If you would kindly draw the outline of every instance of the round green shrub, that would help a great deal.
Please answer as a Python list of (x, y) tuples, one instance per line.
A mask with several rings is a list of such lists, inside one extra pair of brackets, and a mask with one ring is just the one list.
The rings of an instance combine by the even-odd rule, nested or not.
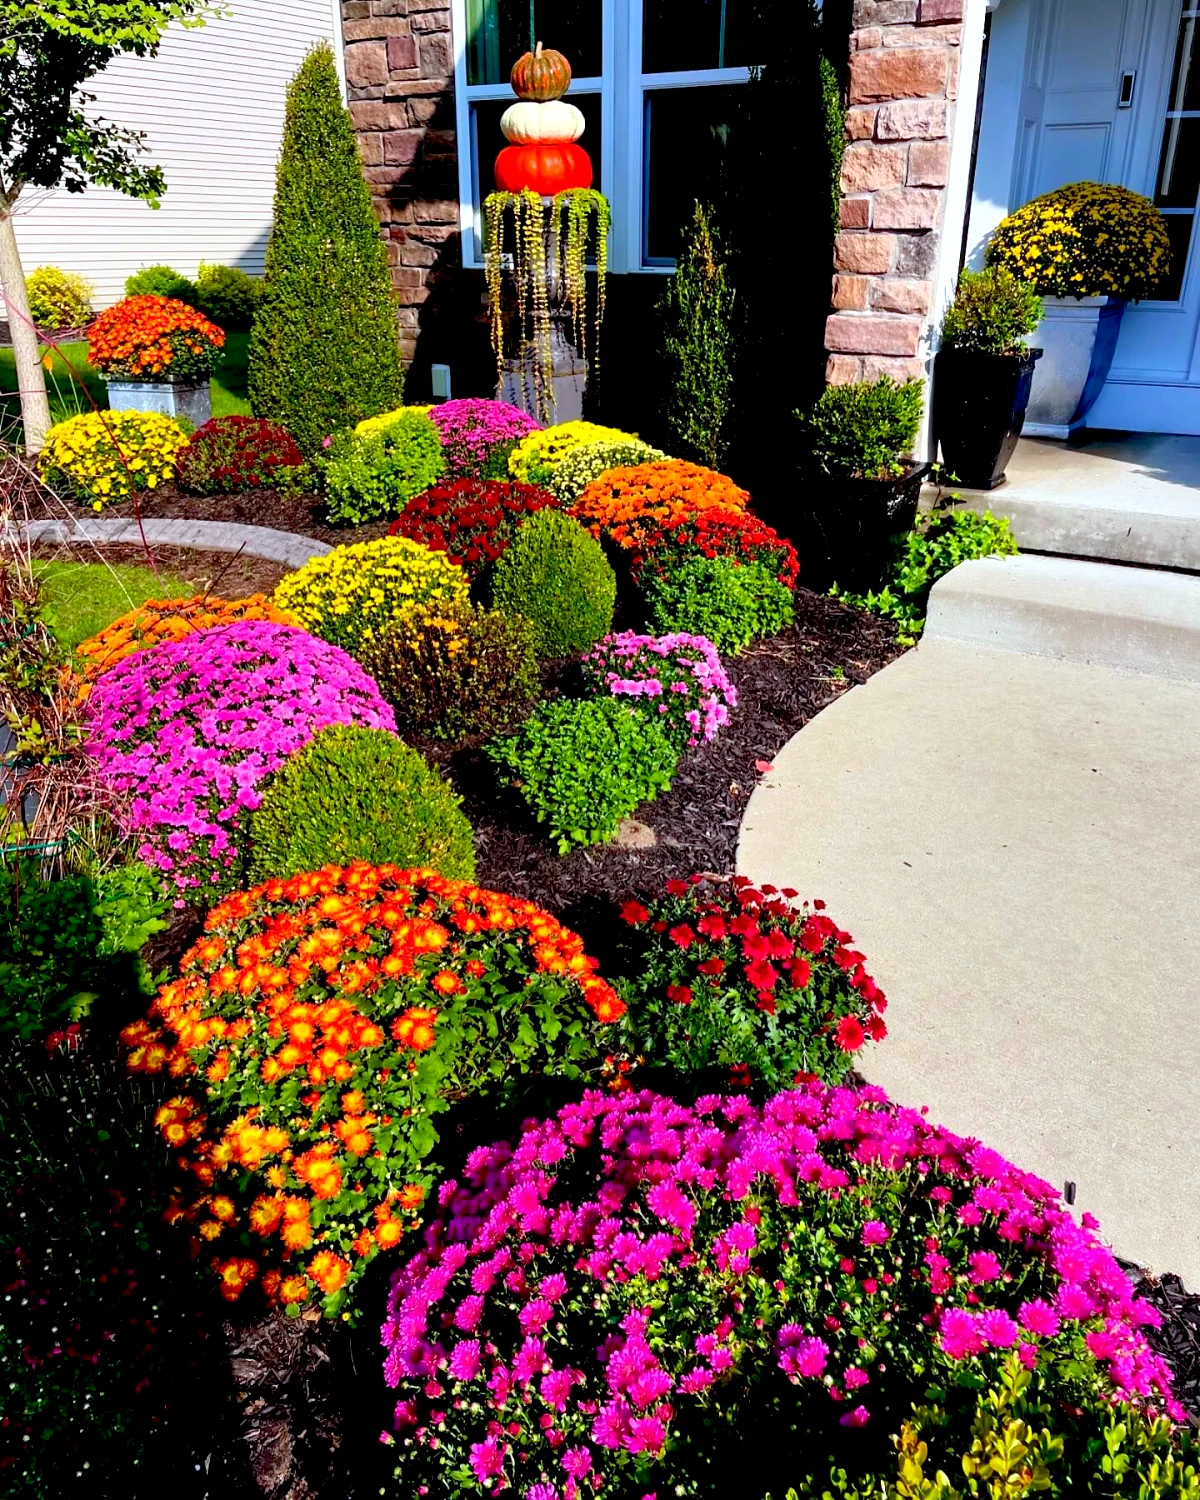
[(263, 280), (237, 267), (215, 264), (201, 263), (198, 274), (196, 308), (223, 329), (245, 329), (251, 326), (263, 292)]
[(387, 731), (337, 725), (322, 730), (277, 773), (251, 819), (251, 874), (255, 881), (287, 877), (331, 864), (344, 865), (357, 861), (411, 867), (431, 867), (450, 879), (474, 879), (475, 863), (471, 826), (461, 810), (461, 801), (438, 772), (426, 764), (422, 757)]
[(736, 563), (726, 557), (699, 557), (687, 557), (676, 566), (649, 578), (647, 586), (647, 606), (652, 627), (657, 634), (684, 632), (707, 637), (722, 655), (739, 652), (756, 640), (779, 632), (792, 623), (794, 612), (792, 594), (767, 567), (758, 563)]
[(430, 488), (445, 472), (446, 462), (438, 430), (428, 415), (416, 410), (404, 410), (384, 427), (369, 434), (347, 433), (335, 437), (324, 459), (324, 486), (329, 522), (334, 525), (357, 525), (399, 514), (410, 499)]
[(51, 265), (40, 267), (31, 272), (25, 280), (32, 319), (40, 328), (52, 329), (76, 328), (88, 322), (91, 316), (93, 288), (87, 280), (79, 275)]
[(539, 822), (546, 823), (562, 854), (576, 844), (594, 844), (612, 839), (622, 820), (671, 784), (679, 754), (660, 723), (611, 698), (587, 700), (560, 700), (542, 705), (513, 737), (492, 742), (486, 750), (495, 765), (513, 781)]
[(469, 735), (492, 735), (509, 729), (525, 715), (539, 696), (540, 682), (533, 626), (525, 617), (479, 609), (463, 603), (416, 605), (363, 653), (363, 662), (394, 709), (399, 730), (429, 734), (438, 739), (454, 740)]
[(167, 265), (156, 265), (143, 268), (126, 279), (125, 288), (126, 296), (157, 295), (177, 299), (192, 307), (197, 307), (198, 289), (196, 283)]
[(523, 615), (533, 623), (539, 654), (545, 657), (563, 657), (585, 650), (610, 631), (616, 599), (616, 577), (598, 542), (577, 521), (555, 510), (539, 511), (522, 524), (515, 538), (497, 562), (492, 584), (493, 603), (507, 613)]

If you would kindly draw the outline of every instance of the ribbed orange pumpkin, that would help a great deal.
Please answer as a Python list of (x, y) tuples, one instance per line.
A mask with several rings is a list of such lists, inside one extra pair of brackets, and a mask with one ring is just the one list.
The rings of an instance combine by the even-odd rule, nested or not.
[(585, 149), (573, 143), (548, 143), (505, 147), (498, 155), (495, 165), (496, 189), (506, 192), (518, 192), (528, 188), (545, 198), (570, 189), (591, 187), (593, 179), (592, 163)]
[(513, 66), (510, 77), (511, 86), (519, 98), (541, 102), (559, 99), (566, 93), (571, 83), (572, 75), (570, 64), (564, 55), (552, 49), (545, 51), (539, 41), (535, 51), (524, 54)]

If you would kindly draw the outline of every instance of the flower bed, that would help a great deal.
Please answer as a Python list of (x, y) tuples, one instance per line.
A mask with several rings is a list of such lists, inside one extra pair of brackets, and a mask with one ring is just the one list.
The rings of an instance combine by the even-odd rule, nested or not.
[(601, 1491), (616, 1500), (648, 1494), (822, 1493), (845, 1468), (852, 1494), (901, 1478), (907, 1458), (952, 1470), (956, 1454), (973, 1455), (982, 1473), (1022, 1430), (977, 1423), (997, 1391), (1028, 1400), (1038, 1460), (1059, 1484), (1090, 1490), (1114, 1411), (1126, 1425), (1107, 1451), (1139, 1445), (1162, 1410), (1178, 1416), (1165, 1367), (1146, 1342), (1154, 1310), (1139, 1301), (1090, 1220), (1078, 1228), (1052, 1188), (979, 1144), (951, 1135), (873, 1089), (833, 1089), (814, 1083), (754, 1105), (743, 1098), (702, 1097), (692, 1109), (647, 1092), (614, 1097), (593, 1092), (505, 1144), (474, 1151), (459, 1182), (445, 1186), (424, 1247), (395, 1274), (384, 1333), (386, 1381), (396, 1389), (398, 1475), (408, 1494), (469, 1486), (541, 1500)]
[(87, 729), (102, 779), (125, 801), (124, 827), (142, 839), (137, 853), (160, 870), (181, 894), (217, 894), (235, 883), (245, 816), (260, 804), (262, 780), (327, 724), (350, 724), (395, 730), (394, 718), (371, 678), (346, 653), (294, 627), (245, 619), (225, 627), (200, 631), (125, 658), (97, 680), (87, 702)]
[(295, 617), (276, 606), (265, 595), (257, 594), (247, 598), (230, 601), (205, 595), (175, 600), (153, 600), (123, 615), (98, 634), (81, 643), (75, 651), (86, 683), (90, 682), (129, 656), (166, 642), (177, 641), (198, 631), (243, 620), (259, 620), (276, 624), (295, 625)]
[(539, 1070), (575, 1078), (597, 1061), (599, 1036), (625, 1009), (575, 935), (535, 905), (424, 871), (357, 865), (272, 881), (229, 897), (207, 915), (204, 934), (182, 959), (179, 978), (160, 989), (148, 1021), (138, 1021), (123, 1032), (133, 1071), (168, 1074), (182, 1088), (160, 1108), (155, 1121), (192, 1181), (171, 1212), (194, 1227), (197, 1250), (206, 1253), (229, 1301), (257, 1279), (271, 1301), (294, 1307), (319, 1294), (333, 1314), (372, 1259), (411, 1230), (435, 1173), (427, 1159), (438, 1137), (431, 1119), (453, 1099), (486, 1090), (501, 1092), (522, 1071)]

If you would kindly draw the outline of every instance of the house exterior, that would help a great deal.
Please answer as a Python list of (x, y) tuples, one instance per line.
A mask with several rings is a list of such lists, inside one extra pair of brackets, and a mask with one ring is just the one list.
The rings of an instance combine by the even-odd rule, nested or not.
[[(1190, 253), (1200, 176), (1200, 8), (1195, 0), (853, 0), (848, 37), (848, 138), (826, 334), (827, 378), (834, 382), (929, 373), (940, 321), (963, 263), (979, 264), (987, 235), (1003, 216), (1043, 190), (1085, 177), (1121, 183), (1153, 197), (1168, 216), (1179, 270), (1161, 299), (1127, 309), (1112, 376), (1088, 421), (1107, 428), (1200, 433), (1200, 253)], [(391, 256), (406, 354), (416, 359), (418, 388), (430, 359), (450, 364), (455, 387), (479, 389), (487, 363), (481, 303), (480, 204), (488, 192), (510, 62), (528, 45), (531, 6), (512, 0), (342, 0), (348, 99)], [(570, 96), (589, 120), (584, 138), (614, 212), (610, 267), (635, 293), (625, 327), (636, 335), (661, 277), (671, 271), (669, 227), (691, 185), (679, 165), (756, 61), (739, 44), (737, 7), (705, 0), (534, 0), (533, 17), (576, 66)], [(803, 233), (805, 193), (798, 192), (797, 233)]]
[(192, 277), (201, 261), (236, 265), (251, 273), (261, 273), (269, 230), (287, 84), (311, 44), (326, 39), (340, 52), (339, 0), (232, 0), (227, 16), (196, 29), (170, 27), (156, 58), (120, 57), (89, 86), (97, 114), (146, 133), (147, 158), (164, 167), (168, 186), (158, 209), (102, 187), (81, 194), (25, 192), (17, 205), (16, 234), (26, 272), (48, 263), (83, 274), (95, 286), (97, 308), (120, 299), (127, 276), (148, 264), (167, 264)]

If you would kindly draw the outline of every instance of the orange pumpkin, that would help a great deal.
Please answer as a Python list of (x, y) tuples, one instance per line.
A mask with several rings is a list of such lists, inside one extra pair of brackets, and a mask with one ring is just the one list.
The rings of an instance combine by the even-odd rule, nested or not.
[(564, 55), (554, 50), (543, 50), (542, 44), (538, 41), (535, 52), (526, 52), (513, 66), (510, 77), (511, 86), (519, 98), (541, 102), (560, 99), (567, 91), (573, 78), (570, 65)]
[(496, 189), (507, 192), (518, 192), (529, 188), (545, 198), (570, 189), (591, 187), (593, 179), (592, 163), (585, 149), (573, 143), (547, 143), (519, 146), (510, 144), (500, 152), (495, 163)]

